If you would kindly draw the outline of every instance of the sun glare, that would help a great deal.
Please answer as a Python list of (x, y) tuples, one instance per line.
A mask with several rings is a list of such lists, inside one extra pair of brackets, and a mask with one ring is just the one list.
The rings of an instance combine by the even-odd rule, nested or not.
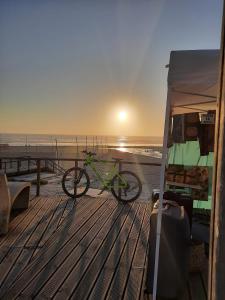
[(125, 111), (121, 111), (118, 113), (118, 117), (119, 121), (123, 122), (124, 121), (127, 119), (127, 112)]

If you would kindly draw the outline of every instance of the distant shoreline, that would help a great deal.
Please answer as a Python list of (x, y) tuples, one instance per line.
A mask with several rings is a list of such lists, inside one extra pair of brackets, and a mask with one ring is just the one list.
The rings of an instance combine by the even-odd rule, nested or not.
[(0, 157), (4, 158), (11, 157), (41, 157), (39, 158), (45, 157), (54, 158), (58, 157), (60, 158), (83, 157), (82, 151), (86, 150), (97, 153), (98, 156), (112, 155), (116, 154), (121, 157), (125, 155), (128, 156), (135, 156), (142, 157), (146, 159), (160, 159), (160, 155), (162, 148), (162, 146), (151, 145), (147, 146), (132, 146), (128, 145), (120, 147), (116, 146), (95, 146), (87, 145), (79, 146), (81, 145), (71, 146), (64, 146), (59, 145), (56, 147), (55, 145), (43, 146), (8, 146), (4, 145), (2, 148), (0, 145)]
[(4, 134), (0, 133), (0, 145), (7, 144), (10, 146), (57, 146), (87, 146), (106, 146), (111, 148), (114, 147), (148, 147), (153, 145), (157, 145), (157, 146), (162, 144), (162, 137), (140, 136), (117, 136), (81, 135), (56, 135), (30, 134)]

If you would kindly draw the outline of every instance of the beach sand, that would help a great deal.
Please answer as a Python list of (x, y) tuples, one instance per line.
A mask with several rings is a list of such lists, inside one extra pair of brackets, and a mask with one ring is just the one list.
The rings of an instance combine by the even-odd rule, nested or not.
[[(137, 163), (161, 163), (161, 159), (148, 156), (119, 151), (115, 149), (97, 148), (88, 147), (87, 151), (92, 151), (97, 152), (96, 159), (112, 161), (112, 158), (123, 158), (122, 170), (128, 170), (137, 174), (142, 183), (142, 191), (140, 199), (147, 201), (151, 199), (152, 189), (159, 188), (159, 180), (160, 168), (159, 166), (145, 165), (140, 165)], [(79, 158), (84, 158), (82, 151), (86, 147), (80, 147), (60, 146), (57, 148), (50, 146), (10, 146), (5, 149), (0, 151), (0, 157), (23, 157), (28, 156), (32, 158), (72, 158), (70, 159)], [(62, 174), (58, 174), (58, 176), (54, 176), (54, 174), (41, 174), (42, 178), (47, 178), (49, 184), (41, 186), (41, 195), (49, 194), (48, 195), (56, 193), (59, 194), (63, 194), (61, 183)], [(103, 175), (113, 166), (109, 163), (103, 163), (99, 162), (97, 167)], [(95, 180), (91, 170), (87, 169), (91, 179), (91, 188), (99, 188), (97, 181)], [(20, 180), (30, 180), (35, 178), (36, 174), (21, 176), (13, 179)], [(65, 162), (59, 161), (60, 166), (66, 169), (74, 166), (74, 162)], [(32, 186), (32, 194), (35, 194), (35, 186)], [(125, 161), (136, 163), (134, 164), (126, 164)], [(155, 150), (160, 151), (160, 147), (155, 147)], [(82, 167), (84, 163), (80, 162), (79, 165)]]

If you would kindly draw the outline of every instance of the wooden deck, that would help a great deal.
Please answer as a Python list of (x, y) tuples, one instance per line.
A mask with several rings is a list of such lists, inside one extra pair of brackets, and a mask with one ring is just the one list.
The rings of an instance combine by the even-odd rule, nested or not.
[[(17, 215), (10, 223), (10, 231), (7, 236), (0, 238), (0, 299), (96, 299), (141, 299), (148, 298), (144, 293), (145, 271), (148, 243), (150, 206), (143, 202), (136, 202), (129, 205), (123, 205), (111, 199), (83, 197), (76, 201), (60, 196), (49, 197), (37, 197), (32, 200), (29, 209)], [(184, 299), (192, 299), (199, 300), (206, 299), (206, 294), (204, 288), (204, 279), (200, 273), (192, 274)]]

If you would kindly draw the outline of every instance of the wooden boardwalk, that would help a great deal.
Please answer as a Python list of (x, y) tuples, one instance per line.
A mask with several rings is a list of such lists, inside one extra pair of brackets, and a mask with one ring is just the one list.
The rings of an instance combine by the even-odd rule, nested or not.
[[(129, 205), (118, 204), (114, 199), (83, 197), (76, 201), (60, 196), (49, 197), (36, 197), (31, 202), (30, 208), (16, 216), (10, 223), (10, 231), (7, 236), (0, 238), (0, 299), (76, 299), (80, 300), (87, 299), (147, 299), (144, 295), (144, 286), (145, 270), (148, 244), (150, 205), (143, 202), (136, 202)], [(195, 278), (191, 277), (189, 286), (184, 299), (206, 299), (204, 289), (198, 289), (203, 280), (199, 274), (194, 274)]]

